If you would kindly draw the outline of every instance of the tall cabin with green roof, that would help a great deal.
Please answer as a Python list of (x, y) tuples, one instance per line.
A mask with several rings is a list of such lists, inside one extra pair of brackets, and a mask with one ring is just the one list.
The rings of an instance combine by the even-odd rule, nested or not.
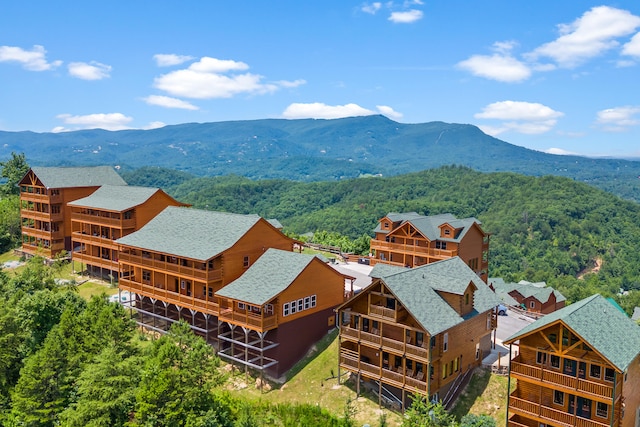
[(461, 258), (455, 257), (409, 269), (377, 263), (370, 274), (373, 283), (338, 308), (339, 327), (339, 367), (375, 384), (382, 395), (383, 389), (391, 391), (403, 406), (410, 404), (409, 396), (420, 395), (442, 399), (456, 381), (481, 364), (482, 359), (491, 349), (491, 335), (497, 324), (495, 309), (499, 302), (495, 294)]
[(71, 215), (66, 206), (67, 203), (90, 195), (102, 185), (126, 186), (126, 183), (111, 166), (97, 166), (95, 167), (32, 167), (19, 182), (22, 237), (22, 252), (27, 255), (33, 255), (38, 253), (47, 258), (51, 258), (65, 249), (69, 253), (72, 249), (71, 240)]
[(88, 196), (66, 204), (71, 213), (72, 257), (73, 270), (77, 270), (75, 263), (79, 262), (80, 270), (87, 271), (91, 274), (102, 276), (111, 275), (112, 279), (117, 280), (119, 270), (118, 263), (118, 249), (116, 240), (133, 232), (142, 227), (160, 212), (168, 206), (185, 206), (158, 188), (123, 186), (103, 185)]
[(429, 216), (421, 215), (415, 212), (407, 213), (390, 213), (380, 219), (370, 243), (371, 253), (371, 266), (379, 263), (407, 267), (415, 267), (458, 256), (486, 282), (488, 277), (489, 234), (482, 229), (480, 221), (474, 218), (458, 219), (451, 214), (445, 214)]
[(574, 426), (581, 427), (631, 427), (640, 425), (640, 327), (619, 309), (600, 295), (595, 295), (555, 311), (532, 323), (504, 341), (510, 348), (513, 357), (510, 362), (507, 419), (508, 427)]

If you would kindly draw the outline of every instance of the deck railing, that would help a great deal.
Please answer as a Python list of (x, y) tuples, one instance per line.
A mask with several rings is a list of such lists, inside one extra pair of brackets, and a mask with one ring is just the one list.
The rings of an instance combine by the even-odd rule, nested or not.
[(457, 250), (451, 250), (439, 249), (409, 244), (394, 243), (372, 239), (371, 242), (371, 250), (383, 250), (399, 252), (420, 256), (438, 258), (448, 258), (456, 256), (458, 252)]
[(512, 413), (532, 417), (544, 423), (569, 427), (605, 427), (609, 425), (608, 423), (603, 423), (585, 418), (549, 407), (532, 402), (524, 399), (511, 396), (509, 400), (509, 409)]
[(219, 304), (211, 300), (207, 300), (203, 297), (198, 297), (194, 294), (190, 295), (169, 291), (163, 288), (140, 283), (128, 278), (119, 278), (119, 288), (130, 291), (134, 293), (161, 300), (165, 302), (174, 304), (182, 307), (195, 309), (204, 313), (212, 314), (217, 316), (219, 313)]
[(251, 328), (263, 331), (277, 327), (277, 316), (273, 315), (265, 316), (245, 312), (239, 312), (229, 308), (219, 310), (219, 319), (222, 321), (226, 321), (230, 323), (241, 325), (245, 325)]
[(186, 277), (190, 277), (207, 280), (207, 281), (218, 280), (222, 279), (222, 269), (212, 270), (207, 271), (207, 270), (193, 266), (185, 266), (175, 263), (164, 261), (150, 257), (146, 257), (141, 255), (135, 255), (124, 252), (119, 252), (119, 260), (123, 262), (129, 262), (144, 267), (154, 268), (160, 270), (173, 272)]

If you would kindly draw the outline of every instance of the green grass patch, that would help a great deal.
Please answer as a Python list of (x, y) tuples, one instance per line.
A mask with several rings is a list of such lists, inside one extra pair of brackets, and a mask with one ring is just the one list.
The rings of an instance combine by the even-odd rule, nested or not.
[(454, 407), (450, 412), (453, 415), (459, 420), (468, 413), (479, 415), (483, 414), (491, 416), (496, 419), (496, 425), (500, 426), (505, 425), (506, 419), (507, 377), (492, 374), (489, 370), (482, 368), (477, 368), (465, 390), (460, 395)]
[(110, 296), (117, 293), (119, 289), (110, 287), (109, 284), (89, 280), (77, 286), (77, 289), (80, 296), (87, 300), (88, 300), (95, 295), (99, 295), (103, 293)]

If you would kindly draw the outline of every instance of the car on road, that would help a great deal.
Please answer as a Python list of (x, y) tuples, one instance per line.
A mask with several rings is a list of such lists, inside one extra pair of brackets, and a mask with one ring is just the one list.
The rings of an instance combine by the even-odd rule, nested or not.
[(496, 307), (496, 311), (498, 315), (502, 316), (506, 316), (507, 314), (507, 307), (503, 304), (502, 303), (497, 306)]

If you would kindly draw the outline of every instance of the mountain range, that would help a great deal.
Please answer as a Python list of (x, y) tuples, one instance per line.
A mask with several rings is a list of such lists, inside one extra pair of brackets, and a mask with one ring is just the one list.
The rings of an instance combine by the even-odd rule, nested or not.
[(195, 176), (218, 176), (234, 174), (254, 179), (284, 179), (300, 181), (323, 181), (368, 176), (389, 176), (430, 169), (445, 165), (460, 165), (484, 172), (509, 171), (533, 176), (554, 175), (569, 177), (595, 186), (631, 200), (640, 201), (640, 161), (553, 155), (520, 147), (487, 135), (474, 125), (437, 122), (414, 124), (402, 124), (381, 116), (367, 116), (331, 120), (311, 119), (294, 120), (274, 119), (169, 125), (158, 129), (110, 131), (98, 129), (56, 133), (14, 132), (0, 131), (0, 159), (9, 158), (11, 152), (24, 153), (30, 165), (63, 166), (92, 165), (112, 165), (126, 171), (144, 166), (154, 166), (186, 172)]

